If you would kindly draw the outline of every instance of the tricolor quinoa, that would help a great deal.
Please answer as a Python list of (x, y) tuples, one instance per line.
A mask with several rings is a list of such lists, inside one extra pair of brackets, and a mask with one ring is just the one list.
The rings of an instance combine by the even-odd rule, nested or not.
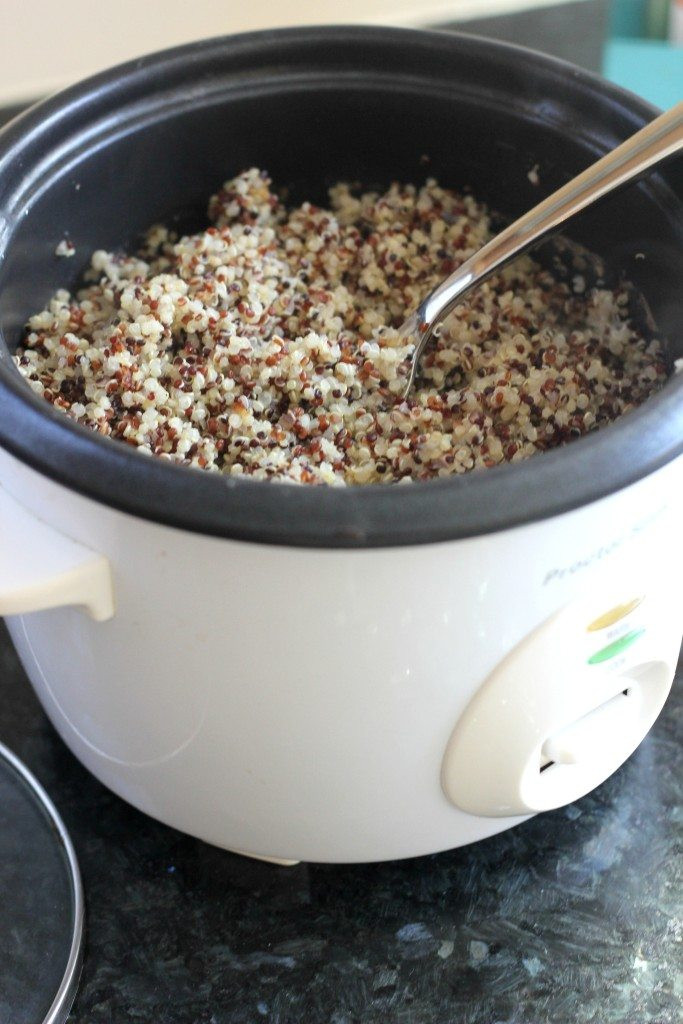
[(397, 328), (428, 291), (490, 237), (489, 214), (473, 197), (442, 189), (432, 179), (423, 187), (394, 185), (384, 194), (357, 195), (343, 183), (331, 189), (329, 210), (308, 204), (289, 210), (273, 192), (266, 174), (252, 168), (226, 184), (209, 203), (210, 228), (177, 241), (163, 226), (151, 229), (137, 257), (94, 252), (88, 285), (74, 297), (60, 290), (46, 309), (33, 317), (15, 362), (33, 390), (83, 425), (163, 458), (217, 472), (306, 483), (351, 484), (430, 479), (525, 458), (602, 426), (645, 400), (666, 378), (660, 344), (644, 339), (628, 321), (626, 290), (586, 289), (580, 276), (569, 284), (525, 256), (490, 280), (457, 307), (422, 360), (421, 374), (407, 401), (398, 396), (408, 370), (412, 347), (399, 338)]

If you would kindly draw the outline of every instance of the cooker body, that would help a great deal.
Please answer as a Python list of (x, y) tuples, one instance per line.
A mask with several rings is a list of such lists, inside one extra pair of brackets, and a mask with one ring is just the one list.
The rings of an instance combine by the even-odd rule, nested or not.
[[(264, 856), (325, 861), (378, 860), (422, 854), (477, 840), (593, 788), (622, 761), (647, 731), (670, 686), (680, 641), (675, 589), (680, 576), (672, 560), (683, 473), (680, 460), (618, 495), (557, 518), (490, 536), (434, 545), (355, 551), (306, 550), (209, 538), (140, 520), (75, 495), (4, 454), (0, 463), (3, 486), (25, 509), (107, 559), (112, 571), (114, 614), (100, 622), (74, 606), (9, 618), (11, 634), (38, 696), (65, 743), (101, 781), (146, 813), (216, 845)], [(551, 779), (539, 757), (545, 743), (597, 707), (607, 707), (606, 717), (582, 754), (585, 780), (526, 802), (509, 804), (509, 779), (521, 766), (513, 757), (520, 708), (549, 734), (520, 739), (527, 761), (537, 760), (538, 778)], [(532, 669), (516, 669), (476, 718), (489, 720), (453, 777), (447, 757), (477, 695), (488, 693), (497, 669), (526, 644), (538, 655)], [(621, 720), (612, 716), (610, 699), (629, 687), (638, 673), (654, 687), (631, 748), (619, 750)], [(631, 618), (588, 632), (600, 614), (640, 601)], [(588, 665), (591, 656), (641, 629), (628, 652)]]
[[(29, 315), (44, 306), (56, 288), (76, 286), (94, 250), (127, 248), (154, 221), (194, 230), (205, 223), (206, 199), (224, 180), (252, 165), (266, 168), (294, 201), (325, 201), (325, 188), (342, 179), (380, 188), (395, 179), (469, 188), (504, 216), (516, 216), (642, 125), (652, 111), (639, 101), (564, 64), (479, 39), (384, 29), (338, 28), (266, 33), (203, 43), (139, 61), (55, 98), (7, 129), (0, 140), (0, 604), (29, 677), (58, 732), (80, 760), (113, 791), (164, 822), (218, 845), (261, 856), (328, 861), (378, 860), (422, 854), (471, 842), (585, 793), (616, 769), (646, 733), (666, 697), (680, 644), (676, 523), (682, 512), (681, 405), (668, 384), (659, 428), (638, 409), (613, 427), (522, 465), (487, 471), (458, 482), (351, 493), (232, 482), (148, 459), (75, 426), (18, 385), (7, 366)], [(674, 339), (680, 322), (681, 223), (679, 164), (572, 222), (571, 237), (608, 257), (597, 275), (609, 285), (624, 275), (640, 287), (663, 333)], [(65, 236), (76, 248), (70, 261), (54, 255)]]

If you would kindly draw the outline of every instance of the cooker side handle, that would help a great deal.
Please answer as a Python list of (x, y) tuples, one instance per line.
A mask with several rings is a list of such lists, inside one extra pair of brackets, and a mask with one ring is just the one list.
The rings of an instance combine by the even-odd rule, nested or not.
[(105, 621), (115, 615), (111, 569), (106, 558), (72, 540), (36, 517), (0, 487), (0, 616), (16, 615), (63, 606), (82, 606), (96, 621)]

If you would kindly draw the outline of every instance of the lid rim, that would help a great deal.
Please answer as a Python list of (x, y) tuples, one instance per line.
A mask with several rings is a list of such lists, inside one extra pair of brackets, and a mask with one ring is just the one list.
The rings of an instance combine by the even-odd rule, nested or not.
[(84, 896), (80, 872), (74, 846), (62, 818), (51, 799), (39, 781), (14, 752), (0, 741), (0, 756), (10, 765), (36, 796), (53, 824), (66, 855), (73, 891), (73, 905), (74, 925), (71, 944), (64, 973), (56, 994), (42, 1024), (64, 1024), (70, 1012), (77, 990), (82, 968), (84, 927)]

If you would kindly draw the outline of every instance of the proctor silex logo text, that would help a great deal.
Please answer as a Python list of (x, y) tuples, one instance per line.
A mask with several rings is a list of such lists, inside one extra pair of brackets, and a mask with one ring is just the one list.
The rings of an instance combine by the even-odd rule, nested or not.
[(563, 579), (591, 566), (609, 555), (617, 549), (647, 528), (666, 510), (664, 505), (634, 525), (629, 532), (598, 548), (583, 558), (578, 559), (566, 567), (559, 567), (548, 570), (543, 581), (543, 585)]

